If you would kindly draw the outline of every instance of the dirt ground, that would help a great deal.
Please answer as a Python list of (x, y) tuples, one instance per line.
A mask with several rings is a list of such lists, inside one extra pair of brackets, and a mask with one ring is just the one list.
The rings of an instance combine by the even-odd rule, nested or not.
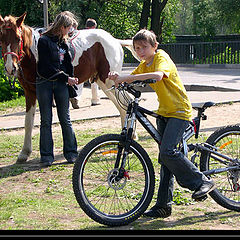
[[(206, 109), (205, 114), (207, 116), (207, 120), (201, 122), (201, 130), (199, 131), (209, 134), (219, 128), (227, 125), (240, 124), (240, 103), (228, 103), (230, 104), (217, 105), (210, 108)], [(90, 124), (89, 125), (89, 121), (81, 121), (81, 123), (73, 121), (72, 123), (74, 129), (85, 130), (90, 127), (96, 129), (115, 127), (120, 127), (120, 117), (109, 117), (105, 118), (92, 120), (90, 120), (94, 122), (94, 125)], [(139, 123), (137, 126), (138, 131), (144, 130)], [(35, 127), (33, 130), (33, 133), (39, 131), (39, 127)], [(197, 111), (193, 110), (193, 117), (197, 116)], [(20, 133), (20, 132), (24, 133), (24, 129), (15, 130)], [(15, 131), (12, 130), (8, 133), (13, 135)], [(155, 119), (150, 119), (151, 122), (155, 123)], [(53, 128), (58, 126), (54, 125)]]

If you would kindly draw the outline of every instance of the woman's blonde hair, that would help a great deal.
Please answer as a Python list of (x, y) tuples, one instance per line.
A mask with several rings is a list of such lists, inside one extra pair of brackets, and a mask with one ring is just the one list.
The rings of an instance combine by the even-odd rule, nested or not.
[(155, 47), (156, 44), (158, 44), (155, 33), (153, 31), (145, 30), (147, 29), (143, 29), (136, 33), (136, 34), (133, 38), (133, 46), (136, 41), (145, 41), (151, 44), (152, 47)]
[[(57, 15), (54, 21), (47, 30), (47, 31), (42, 34), (44, 34), (50, 36), (58, 36), (60, 35), (61, 31), (61, 27), (63, 26), (66, 28), (70, 26), (73, 26), (77, 28), (78, 24), (77, 19), (74, 14), (68, 11), (64, 11)], [(61, 37), (63, 37), (64, 36), (59, 36)]]

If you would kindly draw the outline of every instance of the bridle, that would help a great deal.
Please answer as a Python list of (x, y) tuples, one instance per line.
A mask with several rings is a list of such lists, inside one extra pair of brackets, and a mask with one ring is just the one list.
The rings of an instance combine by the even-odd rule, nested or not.
[[(2, 52), (2, 56), (4, 59), (8, 56), (6, 55), (12, 55), (16, 57), (18, 62), (19, 63), (20, 63), (23, 57), (23, 41), (22, 34), (22, 30), (19, 26), (18, 30), (20, 33), (20, 39), (18, 49), (18, 54), (14, 52), (9, 52), (3, 53), (3, 49)], [(5, 27), (6, 30), (10, 29), (9, 30), (13, 28), (10, 27)]]
[[(20, 34), (19, 35), (20, 39), (18, 49), (18, 53), (12, 52), (12, 51), (4, 53), (3, 52), (3, 48), (2, 51), (2, 56), (5, 61), (7, 56), (7, 55), (11, 55), (16, 57), (17, 61), (18, 68), (21, 69), (20, 73), (23, 74), (20, 64), (23, 57), (23, 45), (22, 30), (19, 26), (17, 29), (18, 30)], [(11, 88), (14, 88), (16, 80), (16, 77), (15, 77), (10, 78), (9, 76), (9, 84)], [(9, 30), (13, 29), (9, 26), (5, 26), (5, 28), (3, 29)]]

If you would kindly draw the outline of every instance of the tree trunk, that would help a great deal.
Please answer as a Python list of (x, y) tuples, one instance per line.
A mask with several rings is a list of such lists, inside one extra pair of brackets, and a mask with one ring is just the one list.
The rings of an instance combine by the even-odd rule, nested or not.
[(139, 27), (140, 30), (144, 28), (147, 29), (148, 25), (148, 19), (150, 15), (150, 12), (151, 0), (144, 0), (143, 6), (141, 14), (140, 22)]
[(162, 27), (164, 18), (163, 17), (161, 21), (160, 18), (161, 18), (161, 14), (168, 1), (169, 0), (152, 0), (152, 7), (151, 24), (151, 29), (156, 35), (158, 40), (160, 41), (161, 38), (160, 35), (162, 32)]

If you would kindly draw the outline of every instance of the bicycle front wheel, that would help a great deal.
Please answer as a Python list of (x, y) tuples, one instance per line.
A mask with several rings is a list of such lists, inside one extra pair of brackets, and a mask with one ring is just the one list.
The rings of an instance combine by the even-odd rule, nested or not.
[(230, 167), (237, 167), (231, 170), (225, 171), (211, 175), (211, 177), (214, 181), (217, 187), (217, 188), (208, 194), (220, 205), (225, 208), (236, 211), (240, 211), (240, 126), (235, 125), (233, 126), (228, 126), (221, 128), (210, 135), (206, 142), (207, 143), (215, 147), (217, 152), (229, 157), (234, 160), (232, 161), (217, 157), (223, 161), (216, 160), (218, 159), (214, 155), (209, 152), (205, 151), (202, 152), (200, 160), (200, 170), (203, 171), (225, 168)]
[(80, 206), (88, 216), (99, 223), (111, 226), (117, 226), (129, 224), (138, 218), (147, 208), (151, 201), (153, 194), (155, 181), (154, 170), (150, 158), (144, 149), (136, 142), (132, 140), (124, 171), (124, 175), (120, 180), (116, 180), (119, 169), (115, 167), (116, 159), (122, 154), (118, 147), (121, 145), (121, 136), (114, 134), (107, 134), (96, 138), (91, 141), (82, 149), (74, 166), (73, 173), (73, 188), (75, 196)]

